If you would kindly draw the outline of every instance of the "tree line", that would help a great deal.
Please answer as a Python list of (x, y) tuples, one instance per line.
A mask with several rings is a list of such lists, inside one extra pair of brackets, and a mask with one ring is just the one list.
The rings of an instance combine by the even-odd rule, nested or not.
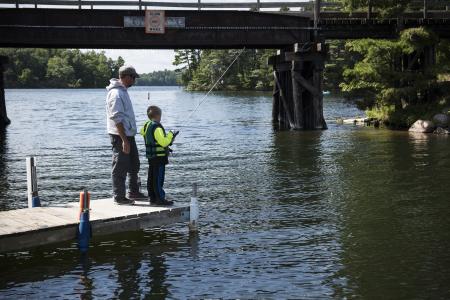
[(272, 82), (272, 73), (271, 69), (267, 64), (267, 59), (276, 52), (273, 50), (259, 50), (247, 49), (245, 50), (233, 49), (231, 50), (177, 50), (175, 56), (174, 64), (179, 68), (177, 70), (179, 83), (187, 88), (187, 90), (208, 90), (222, 75), (227, 69), (235, 58), (243, 51), (239, 57), (226, 74), (218, 83), (215, 89), (238, 90), (266, 90), (271, 88)]
[[(0, 55), (9, 57), (9, 61), (4, 74), (6, 87), (11, 88), (104, 88), (108, 83), (111, 78), (117, 78), (119, 68), (126, 63), (123, 58), (119, 56), (116, 60), (107, 57), (104, 52), (89, 51), (85, 52), (75, 49), (48, 49), (32, 48), (28, 49), (22, 48), (15, 49), (11, 48), (0, 49)], [(144, 74), (137, 80), (136, 85), (177, 85), (175, 71), (165, 70)]]
[(32, 48), (28, 49), (20, 48), (14, 49), (9, 48), (5, 49), (0, 49), (0, 55), (8, 56), (9, 60), (5, 73), (5, 83), (8, 88), (92, 88), (105, 87), (111, 77), (117, 77), (118, 69), (124, 64), (124, 60), (120, 57), (116, 60), (106, 57), (104, 53), (92, 51), (83, 52), (79, 50), (59, 49), (48, 49)]
[(177, 79), (177, 75), (175, 71), (166, 69), (161, 71), (156, 71), (149, 73), (140, 74), (140, 78), (137, 79), (136, 84), (136, 85), (141, 86), (174, 86), (178, 85)]

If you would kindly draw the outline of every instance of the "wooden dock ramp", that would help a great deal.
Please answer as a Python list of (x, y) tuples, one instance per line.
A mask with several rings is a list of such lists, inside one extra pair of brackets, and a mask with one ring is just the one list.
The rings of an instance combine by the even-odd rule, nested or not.
[[(72, 202), (62, 206), (54, 206), (27, 208), (0, 212), (0, 252), (11, 251), (75, 239), (79, 223), (79, 202)], [(91, 200), (90, 209), (90, 221), (93, 237), (120, 232), (131, 231), (183, 222), (189, 222), (190, 216), (190, 205), (165, 207), (150, 206), (148, 201), (136, 201), (134, 205), (116, 205), (112, 199)]]

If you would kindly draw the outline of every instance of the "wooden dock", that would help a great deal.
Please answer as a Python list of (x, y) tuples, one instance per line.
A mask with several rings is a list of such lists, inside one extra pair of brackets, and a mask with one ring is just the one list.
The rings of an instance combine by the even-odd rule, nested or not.
[[(75, 239), (79, 224), (79, 202), (73, 202), (63, 206), (54, 206), (27, 208), (0, 212), (0, 252), (13, 251), (47, 244)], [(181, 222), (189, 222), (190, 216), (190, 205), (182, 206), (162, 207), (150, 206), (147, 201), (136, 201), (134, 205), (115, 205), (112, 199), (92, 200), (90, 206), (90, 221), (93, 237), (120, 232), (131, 231), (171, 224)]]

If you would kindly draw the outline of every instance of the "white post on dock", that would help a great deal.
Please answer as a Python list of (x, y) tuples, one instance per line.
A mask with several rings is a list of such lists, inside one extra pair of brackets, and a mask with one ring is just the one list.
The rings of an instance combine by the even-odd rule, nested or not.
[(199, 212), (197, 196), (197, 185), (195, 182), (193, 185), (193, 192), (190, 203), (190, 215), (189, 230), (192, 231), (197, 231), (198, 229), (198, 224)]
[(30, 208), (38, 206), (40, 206), (40, 202), (38, 197), (37, 176), (36, 171), (35, 158), (31, 156), (26, 158), (27, 178), (27, 185), (28, 203), (28, 207)]

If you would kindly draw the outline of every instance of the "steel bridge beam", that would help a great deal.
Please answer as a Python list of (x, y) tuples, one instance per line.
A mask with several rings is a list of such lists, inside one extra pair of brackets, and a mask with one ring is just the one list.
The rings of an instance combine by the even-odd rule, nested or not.
[(124, 27), (124, 16), (131, 16), (143, 17), (145, 12), (134, 10), (107, 10), (17, 9), (0, 9), (0, 47), (35, 47), (58, 48), (123, 48), (132, 49), (136, 48), (155, 49), (204, 48), (279, 48), (299, 42), (309, 40), (310, 28), (310, 19), (304, 17), (242, 11), (166, 11), (166, 17), (185, 17), (185, 28), (167, 28), (165, 34), (146, 34), (143, 28)]

